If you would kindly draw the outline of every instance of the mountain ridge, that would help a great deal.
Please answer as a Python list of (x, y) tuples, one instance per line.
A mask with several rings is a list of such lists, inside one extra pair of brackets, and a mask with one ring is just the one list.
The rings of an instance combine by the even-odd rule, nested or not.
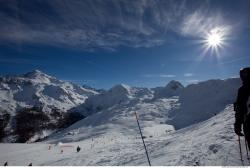
[[(159, 122), (174, 126), (176, 130), (205, 120), (220, 112), (227, 105), (233, 103), (237, 89), (240, 84), (239, 78), (222, 80), (211, 80), (189, 85), (185, 87), (178, 81), (170, 81), (165, 87), (147, 88), (132, 87), (124, 84), (116, 85), (108, 90), (105, 90), (99, 93), (94, 90), (87, 89), (69, 82), (65, 82), (57, 79), (38, 70), (34, 70), (23, 75), (2, 77), (0, 79), (0, 102), (2, 110), (0, 112), (4, 110), (10, 111), (12, 117), (9, 123), (12, 123), (17, 111), (26, 108), (31, 108), (42, 109), (45, 114), (50, 116), (51, 111), (57, 115), (65, 116), (60, 112), (79, 113), (85, 117), (91, 117), (98, 116), (103, 113), (111, 117), (106, 120), (117, 120), (115, 116), (126, 116), (133, 111), (139, 111), (144, 120), (150, 120), (154, 118), (160, 117)], [(210, 109), (202, 110), (206, 106), (210, 107)], [(7, 128), (11, 129), (13, 127), (9, 124)], [(94, 119), (98, 122), (100, 120)]]

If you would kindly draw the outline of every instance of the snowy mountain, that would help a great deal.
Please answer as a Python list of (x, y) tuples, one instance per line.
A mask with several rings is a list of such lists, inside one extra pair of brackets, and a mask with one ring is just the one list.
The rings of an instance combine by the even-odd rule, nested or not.
[[(76, 106), (85, 102), (88, 97), (99, 93), (95, 92), (97, 91), (90, 90), (74, 84), (73, 83), (61, 81), (38, 70), (34, 70), (23, 75), (15, 76), (8, 76), (0, 77), (0, 118), (3, 118), (4, 115), (11, 115), (9, 117), (5, 117), (4, 122), (8, 124), (1, 127), (0, 135), (1, 133), (0, 140), (4, 135), (1, 134), (5, 131), (5, 134), (14, 134), (17, 124), (21, 125), (26, 128), (19, 132), (26, 132), (32, 128), (34, 135), (36, 131), (34, 129), (37, 124), (38, 123), (34, 123), (34, 116), (44, 119), (48, 120), (47, 127), (45, 128), (53, 129), (57, 128), (58, 126), (63, 127), (60, 122), (67, 123), (66, 118), (75, 120), (76, 114), (63, 114), (63, 113)], [(45, 126), (43, 125), (44, 129), (36, 128), (36, 130), (44, 130)], [(12, 139), (17, 139), (12, 137), (11, 139), (6, 141), (13, 141)], [(15, 118), (20, 118), (21, 123)], [(30, 127), (27, 127), (30, 120)], [(32, 119), (27, 119), (29, 115)], [(9, 120), (7, 122), (6, 118)], [(35, 121), (38, 122), (38, 119)], [(43, 113), (45, 114), (38, 114)]]
[(105, 92), (105, 89), (97, 89), (88, 85), (85, 84), (81, 86), (86, 89), (95, 91), (99, 93), (101, 93)]
[(155, 93), (154, 94), (155, 99), (160, 98), (164, 98), (165, 96), (165, 98), (174, 96), (178, 96), (180, 93), (184, 88), (184, 87), (180, 82), (176, 81), (172, 80), (174, 81), (170, 81), (165, 87), (161, 87), (153, 88), (153, 89)]
[(33, 71), (19, 76), (12, 76), (0, 77), (0, 104), (2, 108), (8, 111), (12, 112), (13, 115), (18, 110), (22, 109), (23, 107), (34, 106), (43, 106), (45, 111), (48, 111), (52, 108), (56, 108), (65, 111), (84, 102), (87, 98), (92, 95), (97, 94), (97, 92), (90, 90), (84, 88), (69, 82), (65, 82), (57, 79), (42, 72), (38, 70)]
[(136, 101), (147, 99), (151, 99), (153, 97), (153, 93), (150, 89), (144, 88), (138, 88), (132, 87), (122, 84), (113, 87), (107, 91), (101, 93), (90, 97), (81, 105), (77, 107), (72, 109), (72, 111), (76, 111), (81, 113), (85, 115), (86, 116), (109, 108), (115, 106), (121, 106), (127, 104), (132, 103)]
[[(130, 87), (126, 86), (119, 86), (117, 90), (127, 96), (125, 100), (131, 99), (132, 103), (122, 103), (119, 105), (114, 105), (99, 111), (76, 123), (68, 128), (50, 136), (44, 143), (57, 144), (52, 152), (56, 156), (52, 158), (45, 158), (39, 165), (147, 165), (147, 162), (136, 121), (134, 112), (137, 112), (151, 160), (152, 165), (173, 165), (177, 166), (184, 165), (215, 165), (219, 166), (224, 165), (242, 165), (239, 156), (237, 137), (233, 132), (234, 114), (232, 104), (235, 99), (235, 94), (240, 84), (240, 79), (229, 79), (227, 80), (212, 80), (190, 85), (183, 89), (178, 96), (154, 99), (152, 96), (150, 101), (148, 97), (139, 101), (134, 101)], [(78, 154), (75, 154), (74, 149), (78, 144), (85, 150)], [(66, 150), (64, 155), (59, 154), (60, 149)], [(245, 165), (250, 165), (245, 157)], [(63, 146), (71, 146), (72, 148), (66, 148)], [(209, 107), (207, 111), (203, 107)], [(188, 107), (186, 103), (192, 104)]]
[[(176, 96), (165, 98), (154, 99), (151, 91), (151, 99), (149, 99), (149, 92), (143, 91), (145, 97), (139, 101), (135, 101), (134, 97), (138, 94), (138, 90), (134, 89), (134, 90), (125, 85), (119, 85), (112, 88), (105, 94), (95, 95), (86, 100), (85, 107), (92, 107), (95, 112), (91, 115), (59, 133), (53, 136), (59, 136), (59, 141), (68, 142), (67, 138), (68, 132), (77, 132), (78, 134), (76, 141), (82, 140), (97, 134), (96, 130), (104, 130), (98, 126), (104, 127), (106, 124), (108, 129), (109, 127), (119, 129), (122, 129), (117, 132), (124, 132), (131, 130), (130, 123), (135, 127), (134, 123), (134, 114), (135, 110), (139, 114), (142, 125), (149, 126), (153, 125), (157, 127), (157, 125), (168, 128), (165, 131), (169, 132), (183, 128), (196, 123), (204, 121), (214, 116), (225, 109), (229, 105), (233, 103), (236, 98), (237, 89), (240, 85), (240, 80), (236, 78), (235, 79), (219, 80), (212, 80), (190, 85), (182, 89), (179, 96)], [(164, 132), (160, 134), (166, 134)]]
[[(151, 161), (152, 165), (204, 165), (211, 166), (242, 165), (239, 156), (238, 145), (236, 139), (237, 138), (233, 131), (234, 115), (232, 104), (235, 101), (237, 90), (240, 85), (240, 80), (236, 78), (224, 80), (211, 80), (189, 85), (184, 88), (178, 81), (172, 81), (164, 87), (152, 88), (154, 89), (131, 87), (123, 84), (115, 86), (109, 90), (98, 94), (92, 91), (89, 97), (84, 99), (83, 103), (68, 108), (70, 112), (79, 112), (87, 117), (69, 126), (54, 133), (41, 142), (30, 144), (0, 144), (0, 149), (8, 152), (0, 154), (0, 162), (9, 161), (10, 165), (27, 165), (29, 161), (37, 165), (147, 165), (144, 149), (141, 140), (135, 116), (135, 112), (137, 113)], [(38, 75), (41, 80), (51, 84), (51, 79), (46, 81), (47, 77), (43, 75)], [(75, 148), (79, 145), (83, 149), (77, 154)], [(250, 164), (245, 157), (245, 166)], [(29, 75), (29, 79), (33, 79), (33, 75)], [(34, 80), (39, 79), (35, 75)], [(52, 147), (48, 151), (48, 146)]]

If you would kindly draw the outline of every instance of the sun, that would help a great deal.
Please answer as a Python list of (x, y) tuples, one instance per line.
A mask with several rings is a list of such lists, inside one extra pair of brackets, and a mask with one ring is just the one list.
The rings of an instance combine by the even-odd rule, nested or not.
[(214, 27), (214, 28), (209, 30), (205, 32), (201, 41), (201, 42), (203, 45), (203, 54), (201, 55), (206, 55), (206, 53), (210, 53), (210, 55), (215, 55), (213, 56), (219, 57), (221, 56), (220, 52), (227, 44), (227, 39), (229, 30), (224, 27)]
[(223, 38), (222, 37), (219, 33), (215, 32), (211, 32), (213, 33), (208, 34), (207, 40), (208, 46), (212, 47), (216, 47), (222, 45)]

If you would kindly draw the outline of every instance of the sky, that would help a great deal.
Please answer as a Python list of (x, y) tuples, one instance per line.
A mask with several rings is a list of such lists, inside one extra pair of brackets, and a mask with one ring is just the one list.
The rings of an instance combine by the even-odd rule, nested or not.
[(147, 87), (165, 86), (170, 80), (177, 80), (185, 85), (211, 79), (224, 79), (238, 76), (240, 68), (249, 66), (250, 60), (250, 0), (244, 0), (135, 0), (47, 0), (0, 0), (0, 75), (22, 74), (37, 69), (63, 80), (70, 81), (82, 85), (87, 85), (97, 88), (103, 88), (107, 89), (117, 84), (123, 83), (132, 86)]

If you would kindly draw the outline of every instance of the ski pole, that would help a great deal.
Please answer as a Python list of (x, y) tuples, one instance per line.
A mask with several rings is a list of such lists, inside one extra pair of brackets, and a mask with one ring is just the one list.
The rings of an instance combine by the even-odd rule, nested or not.
[(242, 156), (241, 144), (240, 140), (240, 136), (238, 136), (239, 146), (240, 151), (240, 155), (241, 161), (243, 161)]
[(144, 147), (148, 162), (149, 166), (151, 166), (151, 164), (148, 154), (147, 150), (143, 137), (141, 129), (137, 115), (136, 111), (135, 114), (137, 122), (141, 137)]
[(247, 156), (247, 159), (250, 159), (248, 153), (248, 145), (245, 137), (245, 144)]

